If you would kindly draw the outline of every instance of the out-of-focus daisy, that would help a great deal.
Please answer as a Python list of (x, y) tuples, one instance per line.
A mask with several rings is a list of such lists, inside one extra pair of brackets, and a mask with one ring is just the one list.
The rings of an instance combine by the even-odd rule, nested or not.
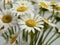
[(51, 22), (52, 21), (46, 18), (43, 18), (44, 22), (53, 27), (56, 27), (56, 25)]
[(60, 3), (57, 3), (59, 4), (55, 6), (55, 12), (60, 12)]
[(28, 13), (30, 13), (34, 11), (34, 8), (31, 2), (25, 1), (16, 1), (15, 5), (14, 3), (13, 6), (12, 11), (16, 13), (18, 14), (16, 15), (22, 15)]
[(43, 22), (41, 17), (38, 15), (35, 16), (35, 17), (32, 15), (27, 16), (21, 17), (21, 19), (19, 23), (20, 25), (21, 30), (22, 30), (26, 29), (24, 30), (29, 32), (33, 31), (31, 32), (35, 33), (35, 29), (39, 31), (41, 31), (41, 28), (45, 27), (43, 26), (44, 22)]
[(14, 45), (20, 33), (20, 31), (16, 32), (12, 37), (13, 38), (10, 38), (7, 42), (6, 44), (6, 41), (4, 45)]
[(50, 5), (49, 7), (49, 2), (45, 1), (40, 1), (39, 4), (40, 7), (42, 8), (50, 11), (51, 9)]
[(8, 30), (6, 29), (10, 27), (8, 26), (16, 26), (17, 24), (17, 18), (18, 17), (14, 16), (14, 14), (6, 10), (2, 10), (4, 11), (0, 12), (0, 31), (3, 31), (2, 33), (5, 31), (3, 30)]
[(57, 2), (55, 1), (51, 1), (49, 2), (51, 6), (53, 6), (57, 5)]

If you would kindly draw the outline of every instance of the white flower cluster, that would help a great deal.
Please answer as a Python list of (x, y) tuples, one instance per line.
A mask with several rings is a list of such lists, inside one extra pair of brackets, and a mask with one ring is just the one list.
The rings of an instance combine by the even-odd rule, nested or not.
[[(53, 11), (53, 6), (55, 6), (54, 10), (55, 10), (55, 12), (60, 12), (60, 3), (57, 2), (48, 2), (48, 1), (35, 1), (35, 0), (30, 0), (30, 1), (27, 1), (27, 0), (19, 0), (15, 2), (14, 1), (12, 2), (9, 0), (10, 1), (6, 0), (2, 3), (4, 6), (3, 7), (4, 7), (4, 9), (2, 9), (2, 7), (0, 7), (0, 32), (2, 32), (2, 33), (9, 30), (8, 29), (10, 26), (16, 26), (19, 25), (20, 28), (20, 30), (24, 30), (30, 32), (32, 31), (33, 33), (35, 33), (35, 30), (41, 31), (42, 29), (44, 29), (44, 22), (50, 25), (50, 26), (52, 26), (52, 27), (57, 27), (55, 24), (51, 23), (51, 21), (48, 19), (41, 16), (40, 15), (38, 10), (40, 10), (40, 8), (44, 9), (44, 10), (48, 10), (49, 12), (52, 12)], [(8, 5), (13, 5), (11, 8), (7, 8), (7, 7), (10, 7)], [(38, 11), (38, 13), (36, 14), (36, 11)], [(35, 9), (38, 9), (38, 10), (35, 10)], [(38, 8), (35, 7), (37, 6)], [(5, 2), (5, 1), (7, 1)], [(14, 3), (13, 2), (14, 2)], [(7, 6), (6, 6), (7, 5)]]

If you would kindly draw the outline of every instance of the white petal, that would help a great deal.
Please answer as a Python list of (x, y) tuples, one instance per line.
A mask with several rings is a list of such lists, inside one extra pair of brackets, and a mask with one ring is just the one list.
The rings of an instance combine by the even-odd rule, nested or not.
[(56, 27), (56, 25), (52, 23), (49, 23), (50, 26), (55, 27)]
[(30, 29), (33, 31), (34, 34), (35, 32), (34, 28)]
[(44, 24), (44, 22), (39, 22), (36, 24), (41, 25), (39, 24)]
[(20, 26), (21, 30), (26, 29), (26, 26), (24, 25), (22, 25)]
[(40, 27), (43, 28), (45, 26), (41, 25), (37, 25), (36, 27)]
[(36, 30), (41, 31), (40, 28), (36, 27), (34, 27)]
[(25, 24), (25, 22), (23, 20), (19, 20), (18, 24)]

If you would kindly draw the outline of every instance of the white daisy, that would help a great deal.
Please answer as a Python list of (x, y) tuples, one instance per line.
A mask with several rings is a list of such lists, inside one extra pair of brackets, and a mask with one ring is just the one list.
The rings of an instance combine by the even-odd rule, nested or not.
[(55, 1), (50, 1), (49, 4), (51, 5), (55, 5), (53, 6), (57, 5), (57, 2)]
[(25, 1), (16, 1), (15, 5), (14, 3), (13, 5), (12, 12), (18, 13), (16, 14), (18, 15), (22, 15), (28, 13), (34, 12), (34, 8), (31, 2)]
[(33, 14), (32, 17), (30, 14), (29, 16), (25, 16), (23, 17), (22, 15), (20, 22), (19, 22), (21, 30), (26, 29), (24, 30), (30, 32), (31, 30), (34, 34), (35, 33), (35, 29), (39, 31), (41, 31), (41, 28), (45, 27), (42, 25), (44, 24), (41, 17), (38, 15), (37, 14), (34, 18)]
[(6, 41), (4, 45), (14, 45), (20, 33), (20, 31), (16, 32), (12, 37), (13, 38), (10, 38), (7, 42)]
[(47, 1), (40, 1), (38, 4), (39, 6), (50, 11), (51, 11), (51, 7), (49, 6), (49, 2)]
[(55, 8), (55, 12), (60, 12), (60, 3), (58, 3)]
[(9, 26), (16, 26), (17, 24), (17, 18), (18, 17), (14, 16), (15, 15), (8, 10), (9, 11), (5, 10), (2, 10), (4, 11), (0, 12), (0, 32), (3, 31), (3, 33), (5, 29), (6, 31), (8, 27), (9, 29)]
[(42, 19), (44, 20), (44, 22), (51, 26), (58, 29), (57, 30), (60, 34), (60, 29), (57, 25), (52, 23), (50, 19), (49, 21), (47, 18)]
[(46, 18), (43, 18), (44, 22), (53, 27), (56, 27), (56, 25), (51, 22), (52, 21)]
[(54, 6), (54, 12), (60, 12), (60, 3), (55, 1), (50, 1), (49, 4), (51, 7), (51, 11), (53, 11), (53, 7), (51, 6)]

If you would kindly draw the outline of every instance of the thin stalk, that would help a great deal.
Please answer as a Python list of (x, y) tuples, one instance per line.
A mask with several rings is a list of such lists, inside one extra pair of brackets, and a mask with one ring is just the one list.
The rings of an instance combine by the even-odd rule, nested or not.
[(47, 19), (51, 19), (54, 15), (54, 7), (53, 5), (53, 10), (52, 15)]
[(58, 36), (52, 40), (48, 45), (50, 45), (59, 38), (60, 38), (60, 36)]
[(47, 45), (50, 40), (56, 35), (56, 31), (48, 40), (45, 44), (46, 45)]
[(5, 0), (3, 1), (4, 9), (6, 9), (5, 6)]
[(38, 45), (42, 45), (42, 41), (44, 34), (45, 31), (43, 31), (43, 32), (38, 43)]
[[(53, 27), (51, 27), (43, 40), (42, 43), (44, 43), (44, 42), (51, 31), (52, 31)], [(54, 15), (54, 8), (53, 6), (53, 11), (52, 16)], [(48, 19), (51, 18), (53, 17), (49, 17)], [(54, 18), (53, 21), (51, 22), (54, 22)]]
[(53, 28), (52, 26), (44, 38), (42, 42), (43, 44), (49, 34)]
[[(45, 31), (44, 29), (43, 32), (41, 36), (40, 38), (40, 36), (38, 37), (39, 41), (37, 40), (38, 41), (38, 45), (42, 45), (42, 41)], [(43, 17), (45, 13), (45, 12), (44, 10), (43, 13)]]
[(30, 45), (33, 45), (33, 41), (34, 35), (32, 31), (30, 33)]
[[(20, 33), (20, 26), (18, 24), (19, 31)], [(20, 35), (19, 38), (19, 45), (20, 45), (20, 41), (21, 43), (20, 39)]]

